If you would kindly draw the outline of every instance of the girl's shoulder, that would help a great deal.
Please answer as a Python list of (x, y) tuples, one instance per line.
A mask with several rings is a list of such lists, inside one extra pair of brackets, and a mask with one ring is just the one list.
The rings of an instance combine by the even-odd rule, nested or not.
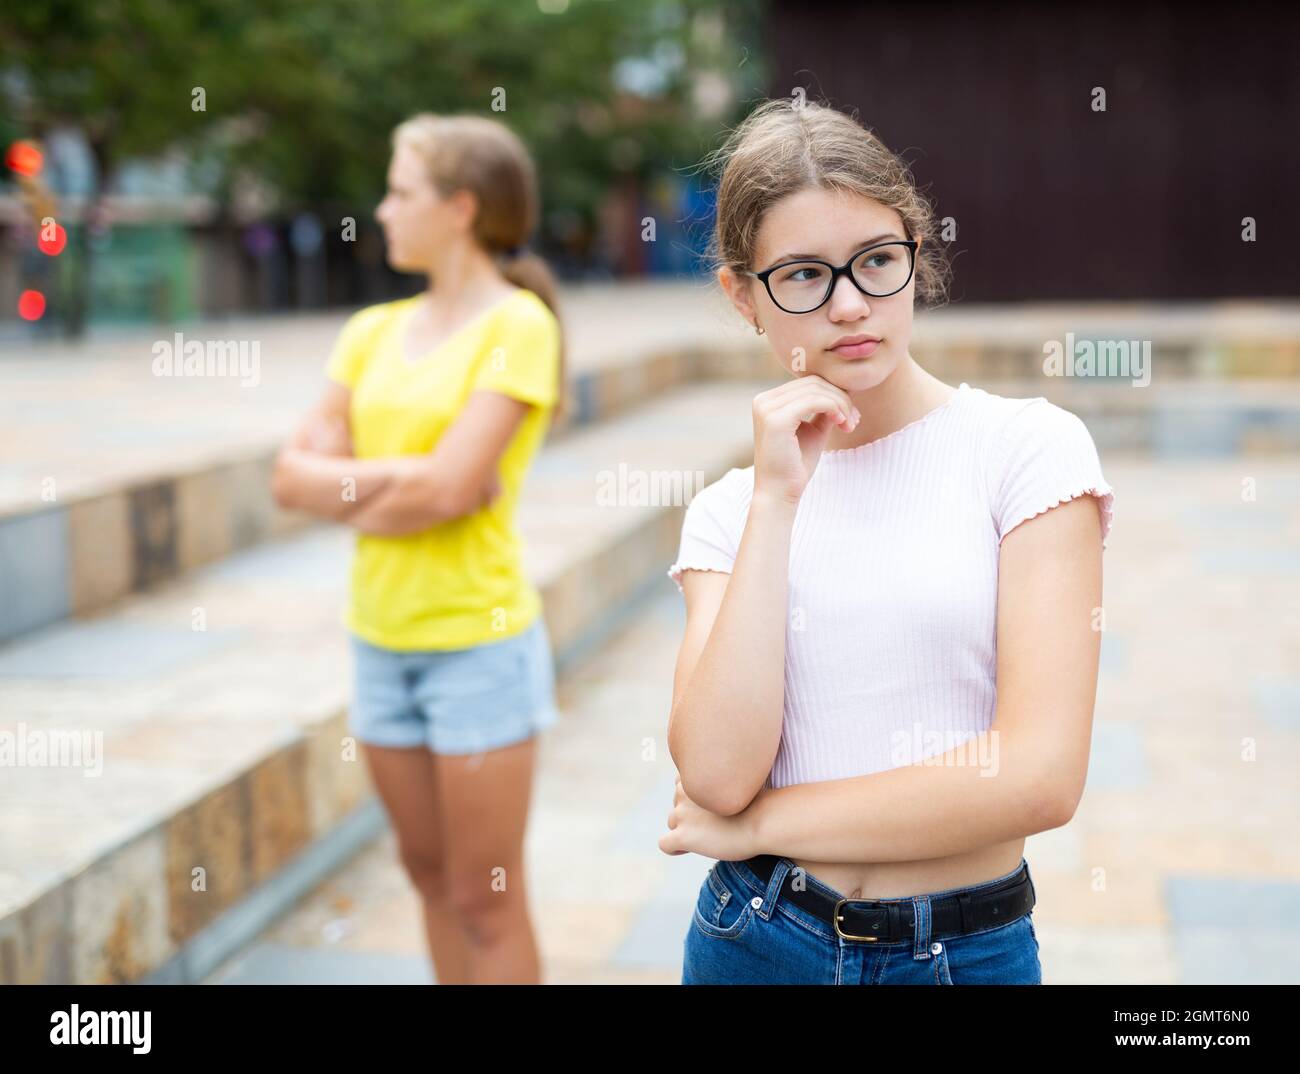
[(988, 435), (983, 453), (986, 485), (998, 527), (999, 539), (1025, 519), (1086, 493), (1098, 497), (1101, 503), (1101, 530), (1103, 549), (1114, 520), (1114, 490), (1105, 477), (1096, 443), (1085, 423), (1077, 414), (1042, 397), (1005, 397), (979, 390), (972, 398), (987, 419), (982, 423)]
[(686, 506), (677, 558), (667, 572), (681, 591), (681, 573), (687, 569), (730, 572), (739, 546), (753, 489), (753, 465), (745, 468), (731, 468), (719, 478), (694, 493)]
[(978, 419), (979, 424), (996, 431), (1002, 429), (1014, 416), (1033, 404), (1049, 402), (1042, 396), (1025, 397), (1019, 396), (1005, 396), (968, 384), (966, 395), (967, 410)]
[(1003, 396), (978, 388), (971, 388), (969, 394), (972, 411), (978, 416), (980, 425), (993, 436), (996, 442), (1003, 446), (1019, 438), (1062, 436), (1069, 437), (1087, 433), (1086, 427), (1078, 415), (1040, 395), (1031, 397)]
[(381, 323), (396, 317), (419, 301), (420, 295), (413, 295), (408, 297), (390, 300), (361, 307), (352, 314), (350, 320), (360, 323), (371, 324)]
[(537, 293), (526, 287), (516, 287), (514, 292), (501, 300), (497, 308), (503, 319), (514, 325), (542, 327), (548, 330), (558, 327), (558, 318), (547, 303)]
[(996, 466), (1021, 447), (1036, 443), (1050, 443), (1054, 441), (1077, 444), (1082, 441), (1095, 448), (1086, 425), (1078, 415), (1042, 396), (1005, 396), (972, 386), (967, 393), (967, 412), (987, 454), (988, 463)]
[(342, 325), (327, 363), (327, 376), (350, 388), (354, 388), (381, 341), (391, 335), (388, 330), (397, 323), (397, 318), (417, 299), (413, 297), (369, 305), (353, 312)]
[(340, 332), (339, 346), (343, 349), (369, 350), (375, 346), (379, 340), (418, 301), (419, 295), (406, 298), (391, 300), (362, 307), (348, 317)]

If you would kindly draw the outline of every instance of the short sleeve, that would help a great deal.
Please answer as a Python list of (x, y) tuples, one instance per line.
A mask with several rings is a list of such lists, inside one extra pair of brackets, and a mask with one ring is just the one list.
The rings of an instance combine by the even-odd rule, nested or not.
[(493, 391), (542, 407), (551, 407), (558, 401), (561, 336), (559, 321), (549, 308), (539, 304), (530, 309), (501, 319), (491, 337), (491, 345), (479, 358), (470, 389)]
[(1113, 489), (1104, 478), (1095, 444), (1084, 422), (1076, 415), (1039, 396), (1020, 409), (1002, 432), (995, 458), (996, 475), (991, 487), (996, 489), (993, 510), (999, 541), (1022, 522), (1060, 504), (1086, 494), (1098, 497), (1103, 550), (1113, 522)]
[(684, 517), (677, 559), (667, 571), (680, 592), (684, 592), (680, 580), (681, 573), (688, 569), (708, 570), (730, 573), (737, 553), (742, 528), (739, 505), (735, 495), (734, 480), (738, 472), (733, 469), (717, 481), (701, 490), (689, 502)]
[(372, 352), (377, 329), (382, 325), (387, 304), (365, 307), (353, 314), (344, 324), (336, 340), (326, 366), (326, 377), (350, 389), (354, 388)]

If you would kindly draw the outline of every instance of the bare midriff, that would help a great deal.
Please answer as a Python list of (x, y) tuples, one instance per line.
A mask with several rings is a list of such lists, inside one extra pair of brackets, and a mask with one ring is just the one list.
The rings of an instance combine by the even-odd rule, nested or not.
[(881, 863), (827, 863), (791, 859), (807, 873), (846, 898), (873, 899), (901, 898), (983, 883), (1003, 876), (1016, 870), (1022, 858), (1025, 840), (1021, 838), (942, 858)]

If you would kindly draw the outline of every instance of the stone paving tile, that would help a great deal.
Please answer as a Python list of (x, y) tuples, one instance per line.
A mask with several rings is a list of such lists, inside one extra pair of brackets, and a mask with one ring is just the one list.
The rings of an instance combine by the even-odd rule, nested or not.
[[(688, 930), (692, 927), (690, 914), (683, 911), (694, 906), (694, 900), (681, 903), (649, 902), (639, 911), (611, 960), (612, 967), (650, 969), (664, 973), (666, 964), (671, 962), (680, 974), (681, 954)], [(702, 873), (696, 884), (696, 891), (703, 880)]]
[(1150, 772), (1146, 760), (1145, 744), (1141, 730), (1133, 724), (1094, 719), (1092, 743), (1088, 774), (1088, 787), (1093, 790), (1140, 787), (1150, 780)]
[[(1187, 874), (1170, 876), (1167, 881), (1167, 899), (1173, 920), (1181, 927), (1210, 927), (1225, 928), (1235, 924), (1262, 930), (1300, 928), (1300, 883), (1251, 876), (1231, 877)], [(1225, 907), (1238, 907), (1244, 920), (1239, 922), (1225, 920)]]
[(1282, 573), (1300, 574), (1300, 548), (1278, 548), (1250, 549), (1239, 547), (1219, 547), (1201, 550), (1199, 565), (1203, 571), (1235, 574), (1248, 573), (1257, 575), (1270, 576)]
[(1100, 664), (1099, 669), (1101, 673), (1112, 675), (1118, 675), (1126, 673), (1131, 665), (1131, 656), (1129, 647), (1125, 640), (1119, 637), (1112, 631), (1105, 631), (1103, 635), (1100, 653)]
[(1168, 876), (1165, 889), (1176, 934), (1176, 947), (1184, 983), (1293, 984), (1300, 982), (1300, 882), (1285, 882), (1262, 878), (1183, 875)]
[(114, 620), (90, 622), (66, 622), (16, 640), (0, 650), (0, 677), (29, 679), (42, 678), (62, 680), (73, 677), (93, 677), (98, 679), (143, 678), (160, 675), (183, 663), (205, 657), (248, 641), (248, 632), (236, 630), (196, 630)]
[[(68, 512), (62, 508), (21, 517), (0, 520), (0, 595), (0, 638), (13, 636), (67, 614), (71, 600), (69, 586), (70, 568)], [(33, 484), (29, 490), (34, 497), (37, 493), (38, 485)]]
[(1030, 836), (1026, 842), (1025, 857), (1034, 873), (1036, 884), (1039, 872), (1062, 874), (1080, 872), (1083, 865), (1083, 835), (1079, 825), (1074, 823)]
[(346, 555), (354, 542), (354, 534), (348, 529), (323, 528), (303, 535), (292, 542), (268, 542), (212, 564), (195, 569), (189, 577), (197, 587), (209, 582), (232, 583), (255, 583), (271, 578), (309, 587), (322, 587), (337, 591), (336, 575), (341, 553)]
[(1182, 978), (1172, 939), (1165, 928), (1110, 924), (1105, 927), (1044, 926), (1035, 910), (1035, 927), (1039, 942), (1044, 985), (1067, 984), (1096, 985), (1125, 984), (1187, 984)]
[(327, 949), (294, 947), (260, 943), (252, 946), (206, 983), (215, 984), (242, 984), (246, 983), (292, 985), (369, 984), (393, 984), (414, 985), (435, 983), (430, 963), (424, 957), (365, 952), (341, 952)]
[(1178, 984), (1300, 984), (1300, 929), (1294, 927), (1225, 929), (1219, 928), (1194, 927), (1177, 929), (1176, 952), (1180, 971)]
[(1254, 701), (1258, 708), (1274, 726), (1282, 730), (1300, 732), (1300, 677), (1282, 678), (1256, 678), (1252, 684)]

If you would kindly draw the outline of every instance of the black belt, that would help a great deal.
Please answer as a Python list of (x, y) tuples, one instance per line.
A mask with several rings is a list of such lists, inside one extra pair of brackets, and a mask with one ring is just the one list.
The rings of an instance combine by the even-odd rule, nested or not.
[[(778, 898), (786, 899), (828, 924), (843, 939), (888, 943), (913, 939), (915, 921), (910, 897), (893, 900), (838, 899), (807, 883), (800, 891), (794, 887), (795, 871), (793, 867), (783, 880)], [(959, 890), (950, 895), (930, 896), (930, 935), (935, 938), (959, 935), (1009, 923), (1029, 913), (1037, 901), (1026, 862), (1014, 874), (996, 885), (974, 891)], [(771, 855), (759, 855), (742, 862), (766, 885), (781, 858)]]

